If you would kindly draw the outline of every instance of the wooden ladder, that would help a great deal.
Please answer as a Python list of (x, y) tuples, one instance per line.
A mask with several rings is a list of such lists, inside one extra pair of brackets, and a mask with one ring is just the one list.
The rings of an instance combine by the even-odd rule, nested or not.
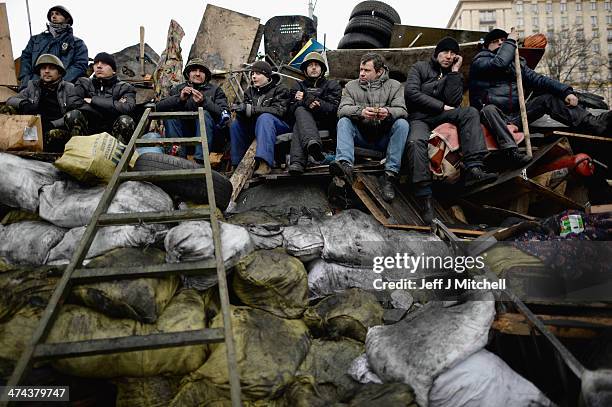
[[(57, 285), (29, 343), (21, 355), (7, 384), (8, 388), (16, 386), (26, 377), (34, 361), (174, 347), (225, 342), (226, 347), (232, 407), (241, 406), (240, 383), (231, 324), (229, 298), (220, 235), (220, 227), (215, 210), (216, 206), (203, 109), (199, 108), (197, 112), (152, 112), (149, 107), (144, 113), (112, 177), (107, 186), (77, 249)], [(162, 277), (180, 273), (199, 274), (217, 271), (223, 325), (223, 329), (219, 328), (91, 340), (49, 344), (45, 342), (59, 312), (73, 285), (111, 280), (148, 277)], [(82, 263), (99, 228), (104, 226), (149, 223), (172, 223), (198, 219), (210, 219), (215, 253), (215, 260), (148, 266), (137, 269), (127, 267), (95, 268), (89, 269), (83, 268)], [(209, 208), (154, 212), (108, 214), (107, 210), (121, 182), (130, 180), (145, 181), (162, 181), (197, 178), (205, 175)], [(149, 146), (163, 144), (202, 144), (204, 168), (158, 171), (127, 172), (127, 168), (136, 146)], [(182, 138), (140, 139), (153, 119), (197, 119), (202, 137)]]

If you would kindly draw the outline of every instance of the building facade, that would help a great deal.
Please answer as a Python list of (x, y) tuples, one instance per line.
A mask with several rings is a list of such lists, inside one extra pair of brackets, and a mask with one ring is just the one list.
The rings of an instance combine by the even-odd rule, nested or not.
[[(612, 0), (459, 0), (446, 28), (486, 31), (496, 27), (510, 31), (511, 26), (519, 31), (519, 39), (537, 33), (544, 33), (549, 38), (553, 38), (555, 34), (566, 31), (571, 33), (588, 48), (588, 61), (580, 61), (567, 80), (577, 89), (589, 90), (605, 97), (608, 104), (612, 104)], [(594, 56), (598, 56), (603, 65), (594, 69), (592, 62)], [(545, 64), (541, 62), (538, 66), (538, 72), (547, 73)]]

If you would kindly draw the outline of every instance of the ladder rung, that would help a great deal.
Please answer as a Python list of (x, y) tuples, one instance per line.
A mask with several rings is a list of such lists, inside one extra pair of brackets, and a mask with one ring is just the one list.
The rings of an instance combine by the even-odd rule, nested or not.
[(198, 169), (170, 170), (148, 171), (144, 171), (124, 172), (118, 175), (121, 181), (131, 180), (138, 181), (164, 181), (184, 179), (198, 178), (202, 179), (202, 176), (206, 175), (206, 171), (203, 167)]
[(196, 220), (209, 219), (210, 215), (210, 208), (194, 208), (190, 209), (156, 212), (144, 212), (101, 214), (96, 225), (100, 226), (119, 225), (148, 223), (160, 223), (177, 222), (189, 220)]
[(198, 144), (202, 142), (202, 137), (190, 137), (188, 138), (168, 138), (146, 139), (139, 139), (135, 141), (136, 145), (140, 146), (145, 145), (152, 146), (150, 145), (167, 144)]
[(198, 117), (198, 112), (196, 111), (194, 112), (152, 112), (149, 114), (149, 118), (165, 118), (163, 119), (181, 118)]
[(152, 349), (157, 349), (209, 343), (224, 342), (223, 330), (218, 328), (178, 332), (160, 333), (138, 336), (130, 336), (124, 337), (60, 343), (46, 344), (40, 344), (36, 346), (33, 357), (38, 360), (95, 355)]
[[(216, 272), (216, 260), (211, 260), (176, 263), (170, 263), (155, 265), (145, 266), (94, 268), (81, 268), (74, 270), (70, 280), (75, 284), (81, 284), (114, 280), (126, 278), (148, 278), (165, 277), (174, 274), (181, 274), (192, 275), (196, 274), (201, 275), (205, 272)], [(226, 270), (233, 266), (237, 260), (230, 260), (226, 266)]]

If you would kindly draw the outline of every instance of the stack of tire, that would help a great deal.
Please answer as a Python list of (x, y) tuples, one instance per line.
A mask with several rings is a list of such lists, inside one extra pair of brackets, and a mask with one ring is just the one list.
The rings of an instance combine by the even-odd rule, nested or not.
[(351, 13), (349, 22), (345, 30), (344, 35), (338, 45), (338, 49), (362, 49), (385, 48), (389, 46), (394, 24), (400, 24), (401, 20), (399, 14), (389, 5), (381, 1), (363, 1), (355, 6)]

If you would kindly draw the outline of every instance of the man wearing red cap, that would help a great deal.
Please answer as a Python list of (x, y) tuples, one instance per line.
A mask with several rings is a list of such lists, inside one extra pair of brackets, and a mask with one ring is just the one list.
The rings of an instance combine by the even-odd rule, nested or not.
[(66, 8), (60, 5), (49, 8), (47, 15), (47, 30), (30, 38), (26, 47), (22, 52), (19, 76), (20, 90), (25, 88), (30, 80), (39, 78), (38, 72), (35, 68), (35, 63), (42, 54), (52, 54), (60, 59), (65, 69), (64, 81), (74, 82), (80, 77), (85, 76), (88, 65), (88, 51), (84, 42), (73, 35), (73, 18)]

